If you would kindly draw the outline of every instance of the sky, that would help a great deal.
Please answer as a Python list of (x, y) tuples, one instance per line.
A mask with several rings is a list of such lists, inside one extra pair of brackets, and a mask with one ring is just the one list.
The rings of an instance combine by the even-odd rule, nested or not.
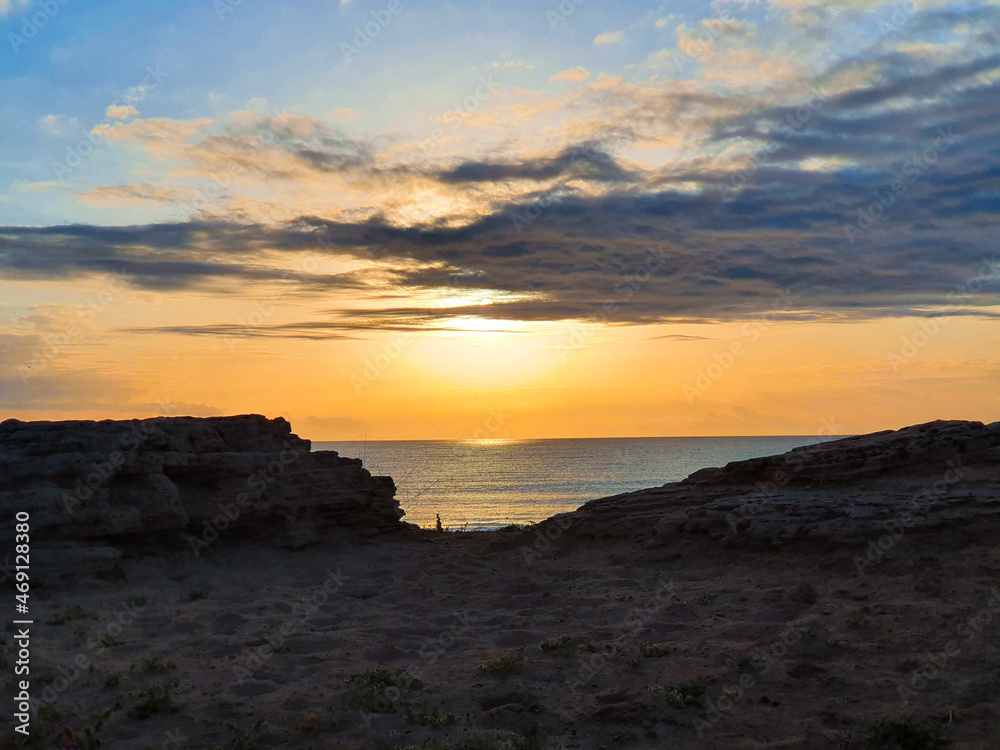
[(745, 0), (651, 3), (572, 0), (452, 3), (399, 0), (121, 2), (0, 0), (0, 419), (70, 419), (254, 413), (287, 417), (299, 435), (317, 440), (466, 439), (682, 435), (853, 434), (949, 417), (995, 422), (1000, 404), (1000, 3)]

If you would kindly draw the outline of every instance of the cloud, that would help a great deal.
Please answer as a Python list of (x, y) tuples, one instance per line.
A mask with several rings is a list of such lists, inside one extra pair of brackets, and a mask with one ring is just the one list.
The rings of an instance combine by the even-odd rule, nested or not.
[(23, 193), (44, 192), (46, 191), (60, 189), (65, 187), (62, 183), (55, 181), (43, 181), (31, 183), (16, 183), (16, 190)]
[(110, 119), (118, 119), (123, 120), (138, 116), (139, 112), (133, 105), (110, 105), (106, 111), (106, 116)]
[(102, 136), (110, 141), (134, 141), (144, 145), (155, 144), (166, 146), (177, 146), (183, 141), (194, 137), (210, 125), (212, 121), (206, 117), (189, 121), (164, 118), (150, 118), (148, 119), (136, 119), (127, 123), (99, 124), (92, 129), (93, 134)]
[(355, 121), (363, 118), (364, 114), (350, 108), (345, 107), (341, 107), (331, 111), (327, 115), (328, 118), (333, 120), (350, 121)]
[(632, 180), (632, 175), (605, 152), (594, 144), (584, 144), (565, 150), (557, 155), (518, 162), (482, 161), (478, 162), (468, 161), (438, 175), (442, 181), (463, 183), (478, 182), (497, 182), (521, 179), (539, 181), (567, 177), (605, 182), (622, 182)]
[(563, 71), (550, 77), (548, 81), (555, 82), (580, 82), (585, 80), (590, 77), (591, 73), (581, 66)]
[[(64, 280), (123, 271), (141, 288), (242, 290), (251, 283), (273, 283), (319, 299), (340, 288), (364, 293), (365, 307), (331, 310), (327, 319), (253, 330), (253, 336), (338, 337), (370, 329), (407, 330), (454, 327), (461, 317), (538, 321), (600, 320), (620, 324), (750, 319), (761, 315), (798, 320), (975, 315), (993, 319), (1000, 282), (995, 240), (1000, 199), (1000, 155), (995, 138), (1000, 112), (1000, 54), (994, 32), (1000, 13), (996, 8), (971, 12), (929, 11), (916, 14), (901, 37), (822, 66), (813, 59), (795, 75), (763, 68), (768, 86), (745, 85), (735, 73), (764, 54), (746, 46), (745, 26), (724, 26), (698, 54), (699, 77), (637, 81), (606, 74), (559, 94), (507, 90), (473, 113), (498, 131), (493, 142), (420, 144), (351, 138), (328, 123), (293, 113), (238, 112), (227, 122), (138, 119), (104, 126), (110, 142), (139, 145), (179, 166), (164, 182), (98, 187), (85, 200), (182, 202), (193, 181), (227, 175), (223, 211), (197, 213), (190, 221), (129, 227), (9, 227), (0, 229), (0, 278)], [(305, 251), (358, 264), (350, 273), (291, 274), (281, 260)], [(972, 40), (953, 55), (927, 54), (926, 43), (953, 43), (956, 35)], [(233, 335), (225, 326), (170, 327), (161, 329), (188, 335)], [(669, 155), (641, 161), (643, 148)], [(443, 307), (439, 300), (458, 294), (462, 301)], [(515, 144), (504, 122), (524, 134)], [(484, 307), (466, 300), (498, 297)]]
[(71, 118), (60, 114), (49, 114), (40, 118), (38, 123), (41, 130), (46, 134), (55, 137), (63, 137), (75, 134), (80, 129), (78, 118), (74, 117)]
[(117, 329), (123, 333), (162, 333), (192, 336), (217, 336), (225, 338), (264, 338), (322, 340), (333, 340), (354, 339), (359, 337), (343, 334), (343, 330), (371, 330), (367, 325), (346, 326), (327, 323), (301, 323), (261, 326), (248, 326), (240, 324), (167, 325), (150, 328), (135, 327)]
[(82, 199), (85, 204), (96, 206), (111, 206), (115, 207), (138, 204), (197, 205), (201, 195), (197, 190), (190, 189), (184, 190), (167, 188), (147, 183), (138, 183), (129, 185), (113, 186), (99, 186), (91, 189), (82, 194)]
[(608, 32), (597, 35), (594, 39), (594, 45), (605, 45), (616, 44), (622, 42), (624, 38), (624, 31), (615, 31), (613, 32)]
[(0, 0), (0, 18), (4, 18), (13, 13), (25, 10), (30, 4), (30, 0)]
[(532, 70), (536, 68), (535, 64), (527, 61), (514, 60), (512, 61), (495, 61), (485, 64), (483, 67), (487, 69), (519, 69)]

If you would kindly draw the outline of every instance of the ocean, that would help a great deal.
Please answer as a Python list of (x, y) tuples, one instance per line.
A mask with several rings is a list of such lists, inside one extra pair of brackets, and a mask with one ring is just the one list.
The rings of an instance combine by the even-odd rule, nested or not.
[(335, 450), (345, 457), (364, 458), (366, 468), (374, 474), (393, 477), (405, 521), (433, 528), (438, 513), (445, 528), (483, 529), (536, 522), (557, 513), (573, 510), (591, 499), (657, 486), (682, 479), (700, 468), (722, 466), (732, 461), (783, 453), (795, 447), (830, 440), (836, 437), (777, 436), (766, 437), (641, 438), (448, 441), (313, 442), (313, 450)]

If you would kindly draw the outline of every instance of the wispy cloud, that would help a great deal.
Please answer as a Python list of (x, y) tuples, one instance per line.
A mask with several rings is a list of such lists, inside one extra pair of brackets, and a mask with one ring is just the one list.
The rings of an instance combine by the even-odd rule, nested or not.
[(80, 124), (78, 118), (74, 117), (69, 117), (59, 114), (48, 114), (39, 119), (39, 128), (47, 135), (55, 137), (62, 137), (72, 135), (78, 133), (80, 129)]
[(110, 119), (118, 119), (123, 120), (139, 116), (139, 111), (132, 105), (110, 105), (106, 111), (106, 116)]
[(594, 39), (594, 44), (599, 45), (608, 45), (620, 43), (624, 40), (624, 31), (615, 31), (611, 32), (607, 32), (597, 35)]
[(0, 0), (0, 17), (7, 17), (13, 13), (25, 10), (30, 4), (30, 0)]
[(591, 73), (581, 66), (563, 71), (550, 77), (549, 81), (556, 82), (582, 82), (590, 77)]

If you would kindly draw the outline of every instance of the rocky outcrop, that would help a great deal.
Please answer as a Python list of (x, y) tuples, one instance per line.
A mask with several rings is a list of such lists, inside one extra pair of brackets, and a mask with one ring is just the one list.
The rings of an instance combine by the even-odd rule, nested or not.
[(842, 439), (796, 449), (781, 455), (730, 463), (724, 467), (699, 470), (681, 482), (592, 501), (576, 511), (546, 519), (534, 533), (548, 539), (629, 538), (653, 546), (675, 543), (685, 538), (706, 537), (727, 545), (781, 545), (799, 541), (826, 544), (882, 542), (883, 546), (906, 534), (964, 529), (973, 534), (1000, 529), (1000, 423), (938, 421), (907, 428)]
[(300, 545), (319, 540), (334, 529), (350, 528), (369, 534), (403, 527), (392, 478), (372, 476), (358, 459), (343, 458), (333, 451), (310, 452), (310, 442), (294, 435), (287, 420), (246, 415), (214, 418), (170, 417), (123, 421), (0, 422), (0, 521), (7, 532), (17, 511), (29, 512), (32, 542), (87, 540), (92, 550), (103, 539), (122, 540), (156, 532), (183, 531), (193, 550), (213, 542), (220, 534), (270, 538), (282, 544)]

